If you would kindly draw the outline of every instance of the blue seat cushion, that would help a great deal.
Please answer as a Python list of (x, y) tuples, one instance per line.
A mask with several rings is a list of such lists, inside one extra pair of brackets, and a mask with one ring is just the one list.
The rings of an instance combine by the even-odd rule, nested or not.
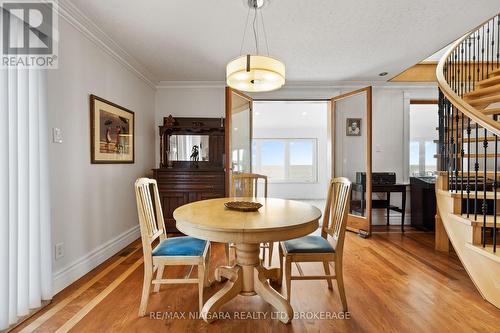
[(207, 241), (187, 236), (182, 237), (174, 237), (165, 239), (159, 243), (159, 244), (152, 252), (153, 256), (202, 256), (204, 251)]
[(288, 253), (334, 253), (335, 251), (331, 245), (327, 240), (320, 236), (309, 235), (300, 238), (284, 241), (284, 245)]

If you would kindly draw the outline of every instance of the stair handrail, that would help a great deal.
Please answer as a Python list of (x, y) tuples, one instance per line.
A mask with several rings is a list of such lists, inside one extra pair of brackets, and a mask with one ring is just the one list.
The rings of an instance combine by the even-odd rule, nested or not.
[(475, 122), (492, 133), (500, 136), (500, 123), (486, 116), (468, 103), (455, 92), (450, 86), (445, 78), (444, 69), (447, 60), (453, 52), (460, 46), (462, 42), (476, 32), (493, 18), (490, 18), (477, 27), (473, 29), (463, 36), (451, 44), (448, 50), (444, 54), (439, 61), (436, 69), (436, 73), (438, 85), (446, 98), (461, 112)]

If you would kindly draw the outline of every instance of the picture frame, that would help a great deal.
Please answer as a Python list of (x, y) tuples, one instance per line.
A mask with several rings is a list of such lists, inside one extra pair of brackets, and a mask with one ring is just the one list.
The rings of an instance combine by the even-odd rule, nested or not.
[(95, 95), (91, 94), (89, 97), (90, 111), (90, 116), (91, 164), (131, 164), (135, 163), (135, 113), (123, 107)]
[(361, 126), (362, 122), (362, 118), (347, 118), (346, 121), (346, 136), (361, 136), (362, 132), (362, 128)]

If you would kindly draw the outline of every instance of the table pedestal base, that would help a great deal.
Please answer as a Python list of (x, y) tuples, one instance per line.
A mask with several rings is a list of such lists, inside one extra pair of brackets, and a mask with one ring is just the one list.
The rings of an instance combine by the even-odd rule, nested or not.
[(264, 268), (261, 264), (259, 256), (260, 248), (260, 244), (236, 244), (236, 264), (233, 266), (223, 266), (216, 268), (215, 275), (215, 279), (220, 282), (223, 277), (228, 280), (222, 289), (212, 296), (204, 305), (200, 316), (207, 322), (211, 322), (217, 319), (217, 313), (221, 306), (240, 294), (246, 296), (258, 295), (275, 308), (279, 313), (279, 319), (284, 323), (289, 323), (293, 316), (293, 309), (288, 301), (269, 285), (269, 279), (278, 282), (279, 272), (279, 268), (268, 269)]

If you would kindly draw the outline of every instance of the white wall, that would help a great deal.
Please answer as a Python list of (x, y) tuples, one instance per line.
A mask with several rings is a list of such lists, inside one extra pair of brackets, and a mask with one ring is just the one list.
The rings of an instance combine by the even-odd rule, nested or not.
[[(133, 184), (136, 178), (148, 174), (154, 165), (155, 135), (154, 100), (155, 90), (123, 66), (64, 20), (59, 19), (60, 40), (59, 45), (59, 69), (49, 70), (48, 79), (49, 126), (61, 128), (63, 132), (63, 144), (50, 144), (52, 236), (53, 244), (64, 243), (64, 257), (53, 262), (54, 278), (54, 286), (56, 292), (82, 275), (133, 240), (139, 237), (137, 216)], [(89, 94), (92, 93), (116, 103), (135, 112), (135, 164), (97, 165), (90, 164)]]

